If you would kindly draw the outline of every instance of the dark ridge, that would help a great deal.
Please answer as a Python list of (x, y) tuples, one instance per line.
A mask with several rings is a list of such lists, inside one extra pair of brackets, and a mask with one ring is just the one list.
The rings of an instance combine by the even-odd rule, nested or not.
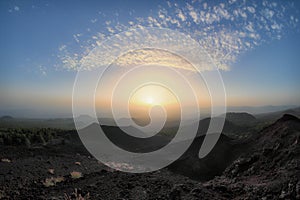
[(5, 120), (10, 120), (14, 118), (11, 116), (7, 116), (9, 115), (0, 117), (0, 119)]
[(251, 126), (257, 123), (257, 119), (252, 115), (248, 113), (244, 112), (240, 113), (231, 112), (227, 112), (225, 117), (227, 118), (225, 119), (237, 125), (244, 126)]
[(276, 123), (279, 122), (294, 121), (300, 122), (300, 119), (293, 115), (289, 114), (284, 114), (281, 118), (276, 121)]
[(243, 141), (237, 142), (225, 135), (221, 134), (216, 145), (212, 150), (205, 158), (199, 159), (199, 151), (205, 137), (213, 137), (209, 135), (206, 136), (202, 135), (195, 138), (191, 145), (183, 155), (177, 160), (167, 167), (174, 172), (188, 177), (194, 180), (201, 181), (207, 181), (212, 179), (216, 176), (220, 176), (225, 169), (241, 154), (247, 150), (248, 146), (248, 142)]
[(234, 112), (228, 112), (227, 114), (226, 112), (226, 117), (231, 118), (229, 117), (236, 118), (244, 118), (254, 120), (256, 120), (256, 118), (252, 115), (246, 112), (238, 112), (240, 113)]
[[(157, 150), (168, 144), (171, 140), (173, 138), (170, 138), (157, 134), (153, 136), (146, 138), (135, 137), (127, 134), (120, 127), (114, 126), (101, 126), (102, 129), (107, 138), (113, 143), (117, 146), (123, 149), (131, 152), (140, 153), (145, 153)], [(88, 133), (91, 138), (97, 138), (97, 136), (99, 128), (99, 124), (95, 123), (88, 126), (81, 130), (81, 137), (86, 137)], [(136, 131), (134, 132), (141, 134), (139, 135), (143, 135), (145, 134), (141, 131), (133, 127), (127, 127), (128, 132), (129, 131)], [(98, 141), (101, 142), (103, 141)]]

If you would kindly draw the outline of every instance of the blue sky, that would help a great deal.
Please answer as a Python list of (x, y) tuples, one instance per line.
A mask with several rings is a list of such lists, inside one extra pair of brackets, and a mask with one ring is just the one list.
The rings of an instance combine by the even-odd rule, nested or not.
[[(102, 33), (104, 38), (136, 25), (149, 26), (159, 26), (177, 30), (189, 34), (203, 45), (219, 66), (226, 88), (229, 106), (293, 105), (300, 105), (299, 79), (300, 47), (299, 20), (300, 1), (263, 1), (259, 4), (255, 1), (224, 1), (191, 2), (133, 1), (32, 1), (10, 1), (2, 0), (0, 4), (0, 93), (0, 110), (36, 110), (40, 112), (49, 111), (54, 117), (55, 113), (61, 115), (70, 113), (72, 89), (77, 67), (67, 66), (63, 62), (67, 57), (76, 62), (82, 58), (91, 47), (101, 39), (97, 36)], [(218, 16), (214, 16), (213, 7), (219, 8)], [(238, 46), (233, 49), (226, 48), (227, 43)], [(228, 51), (232, 52), (229, 57), (224, 56)], [(214, 38), (218, 39), (216, 45)], [(239, 35), (238, 41), (235, 34)]]
[[(256, 48), (240, 56), (239, 60), (235, 63), (233, 65), (231, 70), (227, 72), (223, 72), (223, 77), (226, 87), (228, 96), (232, 96), (232, 98), (239, 97), (244, 99), (253, 100), (253, 105), (259, 106), (262, 105), (299, 105), (300, 99), (300, 93), (299, 89), (300, 81), (299, 76), (300, 72), (299, 65), (300, 59), (297, 52), (300, 52), (300, 44), (299, 33), (292, 33), (287, 35), (281, 40), (276, 40)], [(245, 103), (238, 103), (238, 105), (245, 105)]]

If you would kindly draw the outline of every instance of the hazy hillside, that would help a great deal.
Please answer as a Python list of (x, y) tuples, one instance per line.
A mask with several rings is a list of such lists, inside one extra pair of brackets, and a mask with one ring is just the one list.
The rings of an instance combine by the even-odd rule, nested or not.
[(256, 124), (257, 123), (257, 119), (252, 115), (248, 113), (244, 112), (236, 113), (238, 112), (228, 112), (230, 113), (226, 113), (226, 116), (225, 114), (227, 120), (237, 125), (242, 126), (252, 126)]
[[(244, 138), (250, 136), (253, 132), (254, 131), (254, 127), (252, 125), (251, 127), (247, 125), (243, 124), (237, 124), (232, 122), (227, 119), (225, 119), (224, 126), (222, 130), (222, 133), (233, 138)], [(201, 119), (199, 123), (198, 134), (196, 135), (202, 135), (206, 134), (211, 118), (206, 118), (202, 120)]]
[(280, 111), (274, 112), (266, 113), (255, 115), (255, 117), (261, 121), (274, 121), (278, 119), (283, 115), (286, 114), (290, 114), (295, 116), (300, 117), (300, 107), (296, 107), (298, 108), (294, 108)]
[(6, 128), (55, 128), (64, 129), (66, 130), (75, 129), (75, 127), (74, 122), (72, 118), (68, 118), (48, 119), (36, 119), (16, 118), (10, 118), (4, 117), (6, 118), (1, 117), (3, 118), (0, 118), (0, 129), (1, 127)]

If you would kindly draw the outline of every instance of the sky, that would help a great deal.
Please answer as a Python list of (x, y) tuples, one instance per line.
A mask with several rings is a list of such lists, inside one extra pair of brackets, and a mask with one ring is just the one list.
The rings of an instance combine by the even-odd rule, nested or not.
[[(72, 112), (72, 96), (73, 86), (77, 72), (86, 58), (101, 67), (110, 64), (111, 54), (115, 49), (124, 50), (139, 42), (143, 42), (152, 39), (161, 40), (159, 33), (154, 37), (141, 38), (128, 42), (129, 36), (120, 43), (124, 46), (103, 46), (102, 42), (113, 36), (130, 30), (146, 27), (167, 28), (188, 35), (204, 49), (207, 57), (211, 60), (221, 73), (225, 87), (228, 106), (300, 105), (299, 75), (300, 49), (299, 18), (300, 2), (296, 0), (280, 1), (245, 1), (241, 0), (215, 1), (84, 1), (77, 0), (73, 1), (10, 1), (2, 0), (0, 4), (0, 93), (0, 113), (24, 117), (47, 117), (70, 116)], [(156, 62), (162, 65), (166, 64), (174, 68), (183, 68), (184, 64), (173, 56), (156, 51), (132, 52), (114, 64), (120, 66), (139, 64), (136, 58), (150, 58), (151, 63)], [(90, 54), (94, 48), (102, 48), (107, 54), (103, 60), (98, 60)], [(197, 81), (189, 70), (181, 69), (196, 88)], [(160, 42), (171, 48), (166, 38)], [(116, 77), (117, 72), (110, 72), (108, 77)], [(213, 69), (207, 66), (203, 71)], [(144, 103), (152, 101), (147, 97)], [(133, 30), (130, 34), (137, 34)], [(198, 91), (199, 96), (204, 94)]]

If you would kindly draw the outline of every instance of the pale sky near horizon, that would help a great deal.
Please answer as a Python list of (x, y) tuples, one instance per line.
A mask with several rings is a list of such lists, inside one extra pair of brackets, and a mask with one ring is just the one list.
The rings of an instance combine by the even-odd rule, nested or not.
[[(300, 1), (295, 0), (281, 1), (277, 0), (251, 1), (236, 0), (220, 1), (176, 1), (164, 2), (156, 0), (152, 1), (85, 1), (81, 0), (69, 1), (42, 1), (32, 0), (24, 1), (16, 0), (12, 1), (2, 0), (0, 4), (0, 108), (6, 115), (11, 110), (23, 116), (30, 110), (50, 116), (59, 116), (71, 114), (72, 91), (74, 81), (80, 62), (90, 50), (96, 47), (107, 37), (134, 27), (161, 27), (179, 31), (189, 35), (201, 44), (210, 56), (221, 72), (224, 81), (228, 106), (300, 105), (300, 55), (300, 36), (299, 32), (300, 8)], [(155, 104), (154, 99), (147, 97), (144, 104)]]

